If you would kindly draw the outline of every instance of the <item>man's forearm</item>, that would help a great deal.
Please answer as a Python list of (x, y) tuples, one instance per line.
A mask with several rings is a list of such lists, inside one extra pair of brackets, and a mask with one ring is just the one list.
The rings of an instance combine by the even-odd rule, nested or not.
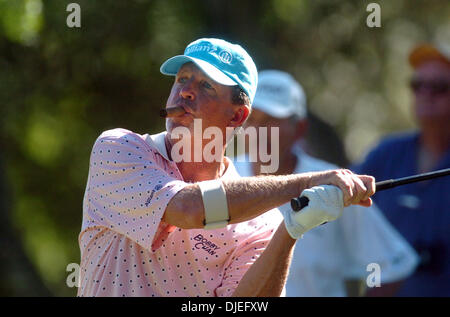
[[(331, 170), (329, 171), (315, 172), (278, 176), (279, 175), (249, 177), (232, 180), (223, 180), (230, 219), (230, 223), (238, 223), (252, 219), (273, 208), (282, 205), (300, 194), (304, 189), (319, 185), (333, 185), (338, 187), (342, 190), (344, 205), (357, 204), (365, 206), (370, 206), (372, 202), (369, 197), (375, 192), (375, 182), (372, 176), (356, 175), (347, 170)], [(163, 221), (180, 228), (188, 229), (203, 228), (205, 219), (202, 195), (198, 184), (192, 184), (179, 191), (168, 204), (163, 217)]]
[(248, 270), (240, 282), (233, 295), (237, 297), (276, 297), (280, 296), (287, 278), (293, 251), (296, 240), (290, 237), (283, 222), (282, 222), (265, 250), (262, 254)]
[[(223, 184), (227, 198), (228, 209), (230, 217), (230, 224), (238, 223), (252, 219), (267, 211), (277, 207), (287, 202), (291, 199), (299, 195), (302, 191), (310, 186), (310, 179), (311, 173), (300, 174), (280, 176), (267, 176), (247, 177), (234, 180), (223, 180)], [(200, 190), (198, 185), (194, 184), (184, 188), (172, 198), (166, 209), (163, 220), (175, 226), (186, 229), (203, 228), (204, 212), (203, 202)]]

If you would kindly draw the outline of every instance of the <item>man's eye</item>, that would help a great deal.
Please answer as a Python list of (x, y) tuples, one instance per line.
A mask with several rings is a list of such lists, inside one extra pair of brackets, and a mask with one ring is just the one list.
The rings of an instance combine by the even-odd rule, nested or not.
[(187, 77), (178, 77), (177, 81), (180, 83), (185, 83), (187, 79), (185, 78)]
[(209, 83), (205, 81), (204, 80), (203, 85), (204, 87), (208, 89), (213, 89), (213, 86)]

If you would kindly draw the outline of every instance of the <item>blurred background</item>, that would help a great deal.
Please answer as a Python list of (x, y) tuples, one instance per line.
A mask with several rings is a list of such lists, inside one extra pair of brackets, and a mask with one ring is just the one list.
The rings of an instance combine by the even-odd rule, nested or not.
[[(200, 37), (219, 37), (243, 45), (253, 58), (259, 69), (275, 68), (291, 72), (306, 90), (312, 126), (308, 140), (309, 150), (317, 156), (343, 166), (364, 156), (365, 152), (383, 135), (396, 131), (414, 129), (415, 123), (411, 110), (412, 97), (408, 85), (412, 72), (407, 61), (408, 52), (418, 43), (450, 36), (450, 2), (445, 0), (346, 1), (326, 0), (275, 0), (255, 1), (233, 0), (222, 1), (112, 0), (93, 1), (37, 0), (0, 0), (0, 292), (0, 296), (74, 296), (77, 290), (66, 285), (68, 263), (80, 263), (78, 236), (81, 227), (82, 205), (91, 148), (99, 133), (110, 128), (122, 127), (142, 134), (159, 132), (164, 129), (164, 121), (157, 115), (168, 97), (173, 79), (160, 74), (159, 67), (168, 57), (182, 53), (187, 44)], [(381, 27), (370, 28), (366, 25), (367, 5), (373, 1), (381, 6)], [(81, 6), (81, 28), (70, 28), (66, 25), (67, 5), (74, 2)]]

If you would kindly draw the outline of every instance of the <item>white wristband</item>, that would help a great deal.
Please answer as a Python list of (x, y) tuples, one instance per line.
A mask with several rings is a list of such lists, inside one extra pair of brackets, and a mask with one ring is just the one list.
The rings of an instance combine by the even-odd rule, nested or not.
[(208, 230), (222, 228), (228, 225), (229, 220), (230, 220), (225, 190), (224, 190), (222, 182), (219, 180), (211, 180), (207, 181), (204, 181), (197, 183), (200, 189), (202, 196), (205, 213), (204, 229)]

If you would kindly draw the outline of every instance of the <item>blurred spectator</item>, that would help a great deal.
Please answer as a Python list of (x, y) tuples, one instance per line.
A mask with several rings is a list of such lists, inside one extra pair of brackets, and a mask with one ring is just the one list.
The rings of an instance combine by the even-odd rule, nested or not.
[[(364, 162), (355, 168), (356, 171), (371, 175), (380, 180), (403, 177), (418, 173), (441, 169), (450, 167), (450, 73), (449, 50), (442, 47), (426, 44), (416, 47), (410, 54), (409, 61), (415, 72), (411, 81), (411, 89), (414, 96), (414, 111), (419, 127), (418, 131), (408, 132), (386, 137), (368, 154)], [(450, 296), (450, 194), (450, 177), (444, 177), (402, 186), (375, 194), (374, 199), (387, 218), (417, 251), (421, 260), (415, 274), (409, 277), (398, 291), (397, 296)]]
[[(358, 206), (346, 207), (341, 218), (312, 230), (296, 243), (286, 287), (286, 296), (347, 296), (346, 283), (353, 281), (365, 282), (369, 274), (366, 267), (371, 263), (378, 263), (381, 268), (381, 283), (402, 280), (416, 268), (417, 257), (414, 251), (383, 217), (375, 205), (369, 208)], [(252, 113), (247, 126), (268, 127), (268, 150), (272, 149), (270, 133), (271, 127), (279, 127), (279, 169), (274, 173), (279, 175), (333, 169), (337, 166), (307, 155), (300, 146), (307, 132), (306, 98), (302, 88), (289, 74), (274, 69), (259, 72), (259, 82)], [(250, 157), (244, 159), (240, 156), (234, 166), (242, 176), (259, 175), (261, 162), (249, 163)], [(291, 208), (288, 203), (278, 208)]]

